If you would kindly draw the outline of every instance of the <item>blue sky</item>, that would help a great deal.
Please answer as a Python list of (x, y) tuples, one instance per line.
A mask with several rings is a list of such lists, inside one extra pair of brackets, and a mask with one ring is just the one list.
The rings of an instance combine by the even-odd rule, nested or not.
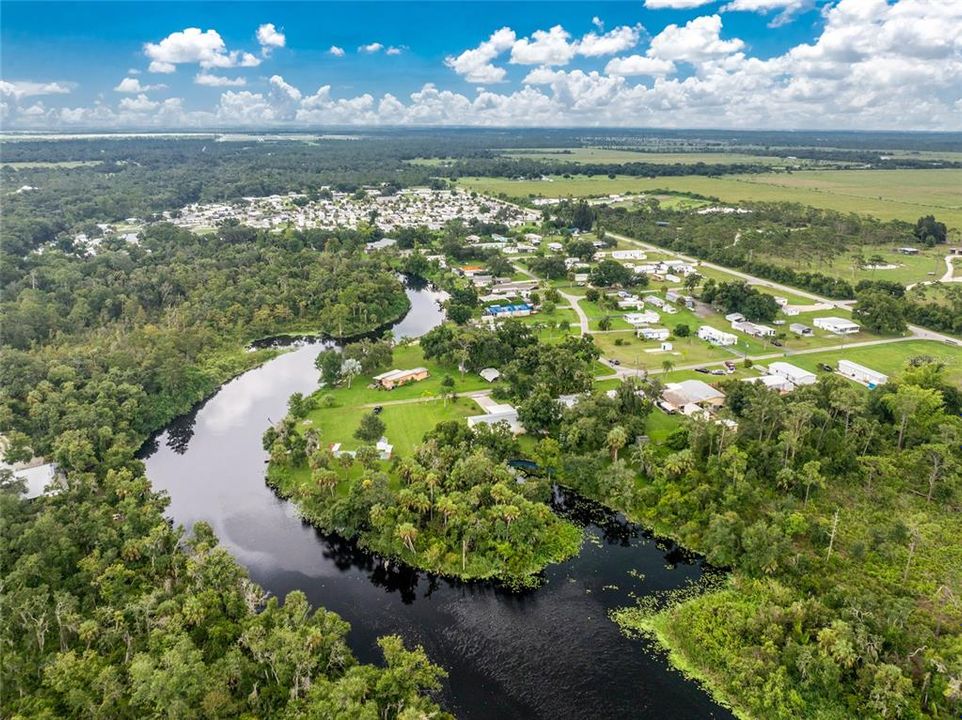
[[(843, 122), (855, 128), (954, 129), (962, 84), (962, 3), (940, 0), (724, 0), (641, 0), (611, 3), (554, 2), (122, 3), (1, 2), (3, 125), (9, 128), (386, 124), (593, 125), (792, 127), (831, 127)], [(907, 112), (906, 102), (922, 103), (922, 108)]]

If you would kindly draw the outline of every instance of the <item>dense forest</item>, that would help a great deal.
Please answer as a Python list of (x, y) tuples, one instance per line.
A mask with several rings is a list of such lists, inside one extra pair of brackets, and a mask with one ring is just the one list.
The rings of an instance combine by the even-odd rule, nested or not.
[(444, 717), (425, 693), (436, 689), (443, 675), (419, 650), (407, 651), (397, 637), (382, 638), (386, 668), (358, 665), (345, 642), (348, 624), (324, 610), (312, 611), (301, 593), (270, 601), (202, 524), (187, 538), (164, 517), (165, 498), (153, 492), (135, 455), (148, 433), (191, 407), (228, 378), (270, 356), (270, 351), (243, 352), (244, 343), (265, 333), (310, 328), (341, 335), (365, 332), (403, 315), (409, 303), (391, 267), (356, 252), (354, 233), (291, 233), (279, 238), (228, 225), (214, 236), (201, 237), (161, 224), (146, 230), (139, 244), (104, 249), (94, 257), (53, 249), (23, 258), (7, 270), (3, 305), (4, 349), (0, 363), (0, 429), (9, 441), (7, 460), (14, 461), (41, 454), (58, 463), (61, 491), (27, 501), (19, 497), (23, 487), (5, 471), (0, 494), (0, 569), (4, 577), (0, 634), (2, 665), (0, 707), (5, 717), (318, 717)]
[[(838, 377), (826, 377), (785, 397), (756, 385), (734, 381), (726, 384), (726, 414), (738, 427), (692, 418), (663, 443), (632, 446), (627, 471), (607, 462), (606, 453), (581, 454), (565, 440), (560, 480), (707, 555), (709, 562), (734, 569), (729, 583), (654, 615), (649, 604), (617, 613), (617, 619), (628, 628), (662, 635), (681, 656), (683, 665), (749, 716), (761, 718), (955, 718), (962, 709), (962, 556), (959, 552), (962, 499), (962, 391), (944, 381), (940, 365), (920, 356), (895, 381), (870, 394)], [(568, 414), (559, 425), (562, 439), (570, 437)]]

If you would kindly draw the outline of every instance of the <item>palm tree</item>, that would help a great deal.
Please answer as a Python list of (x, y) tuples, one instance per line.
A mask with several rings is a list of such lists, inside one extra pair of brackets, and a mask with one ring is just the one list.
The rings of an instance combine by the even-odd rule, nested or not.
[(666, 359), (662, 361), (662, 365), (663, 373), (666, 375), (672, 371), (675, 367), (674, 362), (670, 359)]
[(411, 523), (402, 523), (396, 530), (396, 536), (403, 541), (406, 546), (412, 553), (416, 553), (414, 545), (414, 541), (417, 537), (418, 533), (418, 529)]
[(621, 426), (614, 426), (609, 432), (606, 439), (606, 442), (612, 455), (613, 462), (618, 460), (618, 453), (621, 448), (625, 446), (628, 438), (626, 430)]

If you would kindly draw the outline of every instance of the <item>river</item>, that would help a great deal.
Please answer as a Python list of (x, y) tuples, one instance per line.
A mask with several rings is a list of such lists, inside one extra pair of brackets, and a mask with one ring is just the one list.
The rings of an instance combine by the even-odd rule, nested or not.
[[(524, 593), (508, 592), (489, 583), (452, 582), (405, 567), (388, 567), (378, 558), (337, 536), (325, 535), (299, 520), (292, 504), (278, 498), (264, 482), (266, 455), (259, 440), (264, 429), (284, 413), (289, 394), (315, 390), (318, 374), (312, 363), (323, 342), (309, 342), (225, 384), (214, 396), (156, 436), (144, 453), (149, 477), (155, 488), (170, 493), (169, 516), (186, 527), (202, 520), (211, 524), (221, 541), (264, 588), (280, 597), (295, 589), (303, 590), (313, 604), (336, 612), (352, 624), (348, 642), (361, 662), (381, 662), (376, 637), (397, 632), (409, 643), (422, 643), (432, 660), (450, 672), (440, 699), (446, 709), (467, 720), (482, 718), (654, 718), (672, 720), (734, 717), (694, 684), (672, 671), (646, 641), (627, 639), (607, 616), (608, 610), (634, 603), (634, 597), (682, 586), (702, 575), (701, 563), (676, 546), (656, 541), (636, 526), (590, 502), (559, 492), (556, 507), (584, 526), (586, 541), (578, 557), (546, 569), (544, 586)], [(427, 288), (408, 288), (412, 309), (392, 330), (396, 337), (420, 335), (443, 320), (438, 294)]]

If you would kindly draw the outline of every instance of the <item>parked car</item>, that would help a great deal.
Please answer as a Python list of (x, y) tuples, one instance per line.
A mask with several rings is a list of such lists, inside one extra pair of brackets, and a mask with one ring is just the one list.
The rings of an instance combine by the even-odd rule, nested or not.
[(381, 413), (383, 408), (381, 408), (383, 407), (379, 405), (373, 407), (372, 412), (375, 416)]
[(771, 342), (772, 345), (777, 347), (781, 347), (784, 345), (783, 344), (780, 340), (776, 339), (772, 339)]
[(612, 358), (611, 363), (616, 366), (620, 366), (620, 360), (616, 359), (613, 359)]
[(734, 362), (730, 361), (725, 361), (725, 363), (724, 364), (729, 373), (734, 373), (736, 369), (736, 366)]
[(817, 367), (819, 368), (817, 369), (827, 372), (834, 372), (834, 368), (831, 366), (827, 364), (823, 363), (819, 363)]
[(711, 371), (712, 376), (713, 375), (723, 375), (727, 374), (725, 370), (720, 369), (716, 369)]
[(706, 368), (702, 367), (698, 368), (696, 368), (695, 371), (700, 373), (709, 374), (710, 371)]

